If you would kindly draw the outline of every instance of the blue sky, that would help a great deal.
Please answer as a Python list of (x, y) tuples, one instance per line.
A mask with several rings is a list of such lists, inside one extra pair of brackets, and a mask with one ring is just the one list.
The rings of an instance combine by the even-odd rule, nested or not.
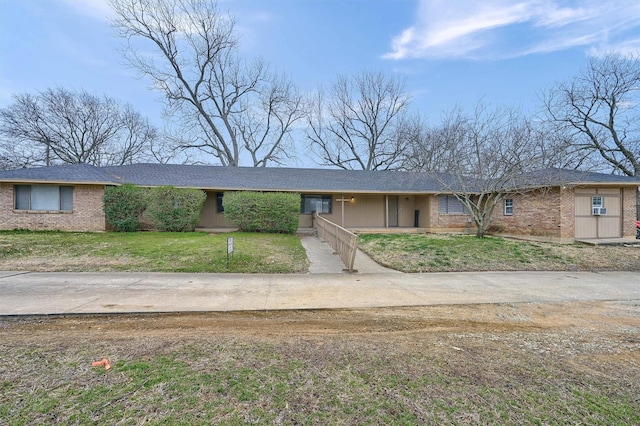
[[(261, 56), (274, 67), (288, 73), (302, 91), (312, 91), (320, 84), (328, 85), (339, 74), (351, 75), (363, 70), (382, 71), (405, 78), (407, 90), (412, 96), (412, 106), (426, 115), (431, 122), (437, 122), (442, 113), (458, 105), (469, 108), (480, 99), (493, 105), (511, 105), (533, 113), (539, 104), (536, 93), (555, 82), (575, 75), (590, 57), (613, 51), (626, 55), (640, 54), (640, 0), (561, 1), (557, 0), (239, 0), (221, 0), (218, 7), (235, 15), (243, 53), (248, 57)], [(125, 66), (119, 51), (122, 42), (114, 37), (108, 22), (109, 8), (107, 0), (0, 0), (0, 106), (7, 106), (13, 93), (34, 92), (57, 86), (105, 94), (132, 105), (156, 124), (161, 123), (159, 95), (149, 90), (147, 81), (137, 79), (135, 71)]]

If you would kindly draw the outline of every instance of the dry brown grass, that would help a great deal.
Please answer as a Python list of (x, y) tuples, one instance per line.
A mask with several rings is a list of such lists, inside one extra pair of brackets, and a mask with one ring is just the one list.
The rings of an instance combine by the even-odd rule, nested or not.
[(560, 244), (514, 240), (491, 237), (482, 239), (466, 235), (440, 235), (374, 234), (372, 235), (361, 235), (360, 248), (380, 264), (395, 269), (406, 272), (486, 271), (543, 271), (581, 270), (588, 271), (619, 270), (624, 271), (640, 271), (640, 244), (623, 246), (589, 246), (582, 244)]
[[(0, 417), (9, 424), (176, 424), (490, 424), (638, 424), (640, 417), (640, 305), (636, 302), (583, 302), (551, 304), (512, 304), (317, 311), (245, 312), (234, 313), (8, 318), (0, 319), (2, 361), (0, 368)], [(91, 361), (107, 357), (113, 366), (111, 370), (90, 367)]]

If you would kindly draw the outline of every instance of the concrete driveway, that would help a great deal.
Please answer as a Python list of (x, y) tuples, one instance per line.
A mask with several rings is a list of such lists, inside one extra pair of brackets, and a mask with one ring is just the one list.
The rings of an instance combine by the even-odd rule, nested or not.
[(628, 272), (503, 272), (402, 274), (398, 273), (318, 274), (285, 274), (281, 275), (247, 274), (123, 273), (52, 273), (0, 272), (0, 315), (162, 312), (353, 308), (457, 304), (584, 301), (597, 300), (640, 300), (640, 273)]

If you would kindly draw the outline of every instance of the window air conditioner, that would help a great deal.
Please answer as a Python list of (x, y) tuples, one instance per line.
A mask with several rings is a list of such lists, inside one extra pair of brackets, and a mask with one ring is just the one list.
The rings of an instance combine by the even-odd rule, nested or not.
[(600, 216), (601, 215), (606, 215), (607, 213), (607, 209), (602, 207), (593, 207), (592, 211), (592, 215)]

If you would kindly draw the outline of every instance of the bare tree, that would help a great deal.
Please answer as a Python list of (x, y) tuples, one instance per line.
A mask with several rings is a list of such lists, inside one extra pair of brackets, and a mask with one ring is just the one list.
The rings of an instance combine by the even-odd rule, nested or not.
[(3, 157), (11, 159), (12, 165), (21, 167), (57, 163), (85, 163), (103, 166), (124, 164), (147, 159), (146, 154), (157, 138), (157, 130), (128, 105), (122, 105), (108, 96), (99, 97), (83, 91), (75, 92), (58, 88), (44, 91), (37, 94), (18, 94), (13, 96), (14, 102), (6, 108), (0, 109), (0, 135), (3, 139), (2, 145)]
[(260, 93), (254, 105), (247, 103), (244, 109), (246, 113), (242, 116), (234, 117), (234, 123), (239, 130), (246, 150), (250, 153), (254, 167), (266, 167), (269, 161), (276, 164), (283, 164), (285, 159), (292, 158), (296, 147), (290, 134), (294, 124), (306, 116), (307, 112), (301, 96), (291, 82), (287, 78), (274, 76), (268, 88)]
[(151, 80), (153, 88), (163, 93), (168, 113), (184, 131), (178, 148), (195, 149), (213, 156), (223, 165), (238, 166), (242, 152), (247, 151), (251, 154), (254, 166), (264, 166), (270, 161), (279, 163), (291, 151), (280, 148), (285, 142), (294, 122), (301, 118), (301, 97), (292, 89), (291, 84), (275, 77), (260, 59), (249, 64), (239, 57), (234, 18), (228, 14), (219, 14), (215, 0), (110, 0), (116, 17), (111, 21), (117, 34), (128, 41), (124, 54), (129, 63), (145, 77)]
[(587, 68), (570, 81), (557, 84), (542, 99), (549, 119), (565, 131), (572, 132), (572, 147), (587, 154), (596, 153), (613, 171), (629, 176), (640, 176), (640, 56), (625, 58), (610, 54), (602, 58), (590, 60)]
[(404, 169), (411, 171), (428, 171), (433, 172), (445, 170), (448, 156), (449, 141), (457, 139), (453, 133), (460, 131), (459, 127), (463, 126), (466, 120), (459, 116), (459, 120), (452, 119), (456, 112), (459, 114), (462, 111), (452, 110), (440, 126), (434, 127), (430, 127), (424, 118), (418, 115), (414, 115), (410, 120), (406, 121), (402, 128), (407, 145), (404, 151), (402, 163)]
[[(431, 127), (423, 120), (417, 117), (404, 126), (407, 134), (408, 145), (405, 151), (404, 168), (410, 170), (446, 171), (449, 167), (448, 153), (450, 149), (449, 141), (453, 140), (464, 132), (469, 118), (457, 107), (446, 116), (441, 124), (435, 127)], [(526, 166), (529, 170), (552, 168), (593, 170), (598, 167), (592, 153), (576, 148), (573, 144), (573, 136), (553, 123), (518, 117), (529, 133), (531, 138), (526, 151), (521, 152), (521, 156), (527, 156)]]
[(26, 142), (6, 137), (2, 131), (0, 126), (0, 170), (16, 169), (45, 164), (45, 151), (42, 145), (38, 143)]
[[(455, 108), (445, 115), (441, 123), (425, 132), (425, 139), (420, 142), (424, 145), (413, 148), (414, 156), (413, 163), (414, 169), (429, 172), (439, 181), (441, 185), (461, 202), (477, 227), (477, 236), (483, 237), (492, 224), (494, 208), (506, 197), (534, 189), (521, 180), (522, 174), (540, 164), (540, 155), (531, 125), (519, 112), (508, 108), (489, 108), (480, 101), (472, 114), (467, 114), (460, 108)], [(433, 152), (437, 152), (437, 162), (432, 159)]]
[(535, 167), (542, 169), (547, 168), (555, 168), (581, 170), (589, 170), (596, 171), (601, 169), (601, 159), (592, 151), (585, 150), (579, 147), (574, 144), (574, 134), (565, 127), (549, 121), (537, 121), (531, 121), (534, 145), (537, 154), (537, 161)]
[(404, 83), (400, 80), (388, 77), (381, 73), (363, 72), (352, 77), (339, 76), (333, 84), (327, 94), (321, 88), (315, 98), (309, 120), (308, 136), (312, 148), (319, 156), (323, 165), (335, 166), (344, 169), (389, 170), (402, 168), (402, 160), (407, 141), (407, 133), (403, 131), (407, 118), (406, 111), (409, 104), (409, 98), (404, 92)]

